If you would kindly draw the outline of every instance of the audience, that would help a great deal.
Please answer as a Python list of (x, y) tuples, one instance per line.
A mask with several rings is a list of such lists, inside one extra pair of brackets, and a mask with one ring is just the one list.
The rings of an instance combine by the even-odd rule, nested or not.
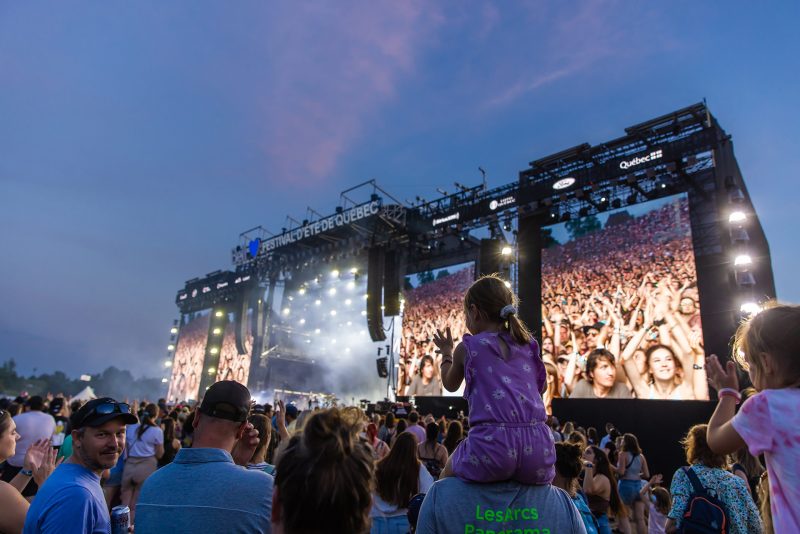
[[(16, 452), (6, 460), (6, 466), (3, 470), (1, 479), (5, 482), (11, 482), (24, 467), (24, 460), (26, 452), (31, 445), (42, 440), (51, 440), (56, 430), (56, 422), (52, 415), (46, 412), (44, 399), (40, 396), (31, 396), (25, 404), (25, 411), (13, 417), (20, 440), (16, 448)], [(22, 492), (23, 497), (31, 497), (37, 494), (38, 484), (34, 481), (29, 481)]]

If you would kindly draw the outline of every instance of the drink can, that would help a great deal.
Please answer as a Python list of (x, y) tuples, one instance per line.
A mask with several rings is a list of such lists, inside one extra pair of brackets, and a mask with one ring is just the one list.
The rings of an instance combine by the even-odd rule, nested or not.
[(111, 514), (111, 534), (127, 534), (130, 526), (130, 507), (123, 505), (112, 507)]

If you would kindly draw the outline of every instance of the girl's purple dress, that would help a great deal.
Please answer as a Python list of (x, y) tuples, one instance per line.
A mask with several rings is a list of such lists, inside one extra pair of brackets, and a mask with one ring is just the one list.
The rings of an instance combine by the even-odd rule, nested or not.
[[(470, 429), (467, 438), (460, 443), (452, 457), (452, 467), (456, 476), (466, 481), (483, 482), (514, 480), (524, 484), (550, 484), (554, 477), (555, 450), (552, 435), (546, 423), (546, 414), (540, 392), (546, 383), (546, 371), (540, 358), (538, 345), (535, 340), (529, 345), (518, 345), (509, 334), (488, 332), (472, 336), (465, 334), (462, 341), (466, 348), (465, 367), (466, 388), (463, 396), (468, 400)], [(500, 349), (500, 337), (509, 348), (509, 358), (505, 360)]]

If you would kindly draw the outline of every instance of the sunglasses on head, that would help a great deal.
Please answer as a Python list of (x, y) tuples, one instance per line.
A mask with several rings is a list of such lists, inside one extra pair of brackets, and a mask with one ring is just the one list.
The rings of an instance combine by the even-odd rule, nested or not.
[(127, 403), (119, 403), (110, 401), (99, 404), (95, 406), (81, 418), (79, 424), (85, 422), (87, 418), (93, 415), (107, 415), (116, 413), (125, 414), (131, 414), (130, 407)]

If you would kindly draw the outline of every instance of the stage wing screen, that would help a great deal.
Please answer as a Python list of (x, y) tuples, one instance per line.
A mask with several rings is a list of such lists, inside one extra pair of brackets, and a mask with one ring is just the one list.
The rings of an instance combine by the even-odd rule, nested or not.
[(474, 261), (441, 269), (413, 274), (405, 277), (403, 295), (402, 336), (400, 350), (400, 369), (397, 395), (402, 396), (419, 396), (462, 395), (464, 384), (455, 392), (449, 392), (442, 387), (440, 367), (441, 357), (437, 352), (432, 338), (438, 329), (443, 330), (449, 326), (456, 344), (466, 331), (463, 309), (463, 297), (475, 278), (475, 266)]
[(582, 398), (708, 399), (700, 310), (687, 195), (681, 194), (557, 224), (543, 228), (542, 273), (543, 322), (541, 335), (543, 356), (550, 374), (559, 378), (549, 388), (546, 401), (554, 396)]
[(168, 399), (172, 402), (188, 400), (197, 400), (202, 373), (210, 319), (210, 314), (207, 310), (192, 315), (186, 318), (180, 329), (173, 362), (172, 373), (168, 394)]
[(226, 380), (234, 380), (246, 386), (248, 380), (251, 361), (251, 356), (253, 343), (252, 326), (252, 310), (249, 310), (246, 316), (243, 320), (246, 321), (244, 341), (245, 354), (239, 354), (236, 345), (235, 331), (236, 327), (235, 321), (229, 321), (225, 327), (217, 375), (217, 381)]

